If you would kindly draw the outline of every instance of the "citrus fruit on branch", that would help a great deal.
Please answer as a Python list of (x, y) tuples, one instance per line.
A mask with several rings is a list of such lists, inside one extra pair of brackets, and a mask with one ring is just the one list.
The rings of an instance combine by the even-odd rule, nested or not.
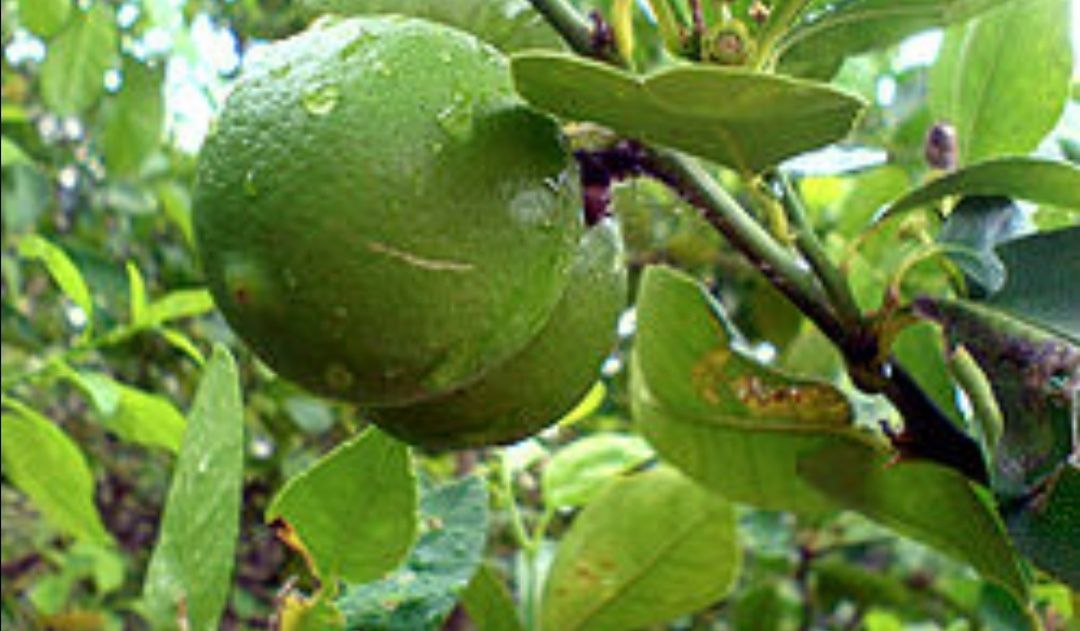
[[(577, 174), (556, 121), (527, 107), (514, 93), (505, 57), (467, 33), (429, 22), (395, 16), (321, 20), (304, 32), (269, 46), (259, 60), (245, 69), (199, 159), (194, 202), (194, 223), (200, 254), (216, 301), (232, 327), (275, 371), (316, 393), (383, 410), (372, 416), (412, 442), (435, 445), (481, 444), (521, 434), (506, 427), (489, 437), (484, 426), (520, 422), (533, 428), (555, 419), (535, 420), (564, 405), (552, 405), (586, 388), (607, 349), (621, 294), (599, 288), (624, 281), (616, 263), (593, 266), (593, 248), (611, 262), (619, 259), (607, 238), (585, 236)], [(565, 349), (584, 370), (565, 368), (574, 379), (544, 385), (551, 399), (536, 405), (536, 382), (564, 371), (551, 348)], [(474, 403), (477, 392), (495, 392), (502, 403), (486, 410)], [(452, 402), (454, 420), (436, 413), (436, 401)], [(548, 360), (525, 362), (535, 348)], [(454, 440), (455, 421), (470, 438)], [(505, 384), (502, 373), (528, 382)]]

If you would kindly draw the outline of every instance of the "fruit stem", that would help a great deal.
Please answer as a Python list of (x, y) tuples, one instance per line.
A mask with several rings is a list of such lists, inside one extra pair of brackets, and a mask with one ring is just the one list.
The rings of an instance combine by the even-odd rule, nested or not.
[[(543, 532), (533, 536), (528, 533), (523, 516), (518, 506), (514, 486), (512, 465), (504, 453), (499, 462), (499, 479), (501, 490), (508, 507), (511, 531), (523, 558), (525, 577), (523, 588), (520, 595), (526, 628), (532, 631), (539, 628), (536, 592), (538, 576), (537, 567), (537, 555)], [(546, 531), (546, 522), (543, 527)]]

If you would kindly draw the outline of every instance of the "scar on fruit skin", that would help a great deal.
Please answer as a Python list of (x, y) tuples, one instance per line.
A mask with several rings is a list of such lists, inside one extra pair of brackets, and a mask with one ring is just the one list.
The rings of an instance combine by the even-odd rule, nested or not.
[(462, 272), (469, 272), (474, 269), (474, 265), (470, 263), (449, 260), (429, 259), (405, 250), (399, 249), (384, 243), (376, 241), (369, 241), (366, 246), (371, 252), (382, 254), (401, 261), (412, 266), (431, 271)]

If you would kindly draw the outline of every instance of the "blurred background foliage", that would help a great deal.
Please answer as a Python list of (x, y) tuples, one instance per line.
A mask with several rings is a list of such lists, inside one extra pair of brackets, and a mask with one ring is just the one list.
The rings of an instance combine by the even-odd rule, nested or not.
[[(8, 458), (2, 488), (2, 623), (4, 628), (141, 628), (137, 604), (184, 418), (211, 342), (228, 343), (240, 360), (246, 405), (246, 467), (242, 529), (225, 629), (267, 628), (279, 587), (306, 574), (262, 520), (269, 496), (280, 484), (365, 424), (350, 407), (317, 399), (276, 378), (235, 339), (205, 294), (191, 236), (190, 197), (195, 154), (242, 63), (269, 41), (297, 31), (321, 10), (343, 8), (350, 0), (2, 0), (3, 391), (7, 418), (16, 399), (60, 426), (84, 454), (104, 532), (98, 541), (72, 541), (14, 489)], [(1022, 629), (1032, 623), (1009, 597), (953, 561), (848, 513), (820, 521), (797, 520), (790, 514), (739, 508), (746, 563), (736, 591), (722, 602), (670, 626), (679, 629)], [(926, 91), (941, 32), (931, 32), (846, 60), (833, 81), (866, 97), (872, 106), (848, 142), (788, 164), (830, 251), (849, 270), (860, 306), (877, 309), (887, 284), (936, 219), (916, 212), (865, 230), (881, 206), (928, 177), (922, 142), (934, 119)], [(754, 356), (798, 373), (842, 377), (842, 362), (821, 335), (716, 236), (691, 208), (653, 181), (620, 184), (613, 194), (633, 270), (661, 261), (692, 271), (714, 290), (745, 336), (745, 346)], [(600, 438), (601, 477), (628, 470), (650, 454), (643, 442), (629, 445), (625, 347), (604, 364), (602, 386), (568, 422), (512, 448), (419, 458), (422, 477), (436, 483), (473, 470), (490, 479), (493, 493), (488, 556), (521, 597), (537, 580), (524, 574), (507, 504), (516, 501), (525, 520), (550, 525), (537, 550), (541, 568), (570, 519), (571, 509), (546, 509), (543, 495), (574, 492), (572, 474), (541, 489), (547, 463), (584, 437)], [(356, 2), (367, 11), (423, 4), (435, 19), (493, 25), (490, 39), (505, 50), (560, 44), (521, 0), (426, 2)], [(1037, 615), (1049, 629), (1075, 628), (1076, 594), (1048, 582), (1034, 591)], [(1038, 153), (1078, 161), (1080, 111), (1074, 82), (1072, 102)], [(637, 66), (648, 68), (661, 58), (656, 31), (640, 10), (634, 15)], [(934, 362), (923, 349), (938, 342), (932, 331), (914, 328), (899, 352), (911, 361)], [(1032, 207), (1031, 221), (1043, 229), (1075, 224), (1075, 210)], [(905, 274), (907, 292), (934, 289), (942, 274)], [(857, 396), (861, 418), (884, 417), (891, 413), (880, 400)], [(32, 466), (73, 467), (34, 453)], [(634, 331), (631, 312), (619, 324), (623, 341)], [(611, 3), (599, 0), (594, 8), (609, 16)], [(57, 480), (78, 479), (81, 473), (60, 471)], [(149, 432), (139, 418), (159, 419)], [(754, 194), (729, 181), (744, 199)]]

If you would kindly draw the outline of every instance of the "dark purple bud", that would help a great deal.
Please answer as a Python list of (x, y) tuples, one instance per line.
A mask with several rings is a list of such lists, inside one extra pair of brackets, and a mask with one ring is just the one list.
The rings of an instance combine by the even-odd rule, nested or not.
[(954, 127), (946, 122), (937, 122), (928, 130), (924, 144), (924, 158), (931, 167), (943, 170), (950, 171), (956, 168), (958, 157), (957, 135)]

